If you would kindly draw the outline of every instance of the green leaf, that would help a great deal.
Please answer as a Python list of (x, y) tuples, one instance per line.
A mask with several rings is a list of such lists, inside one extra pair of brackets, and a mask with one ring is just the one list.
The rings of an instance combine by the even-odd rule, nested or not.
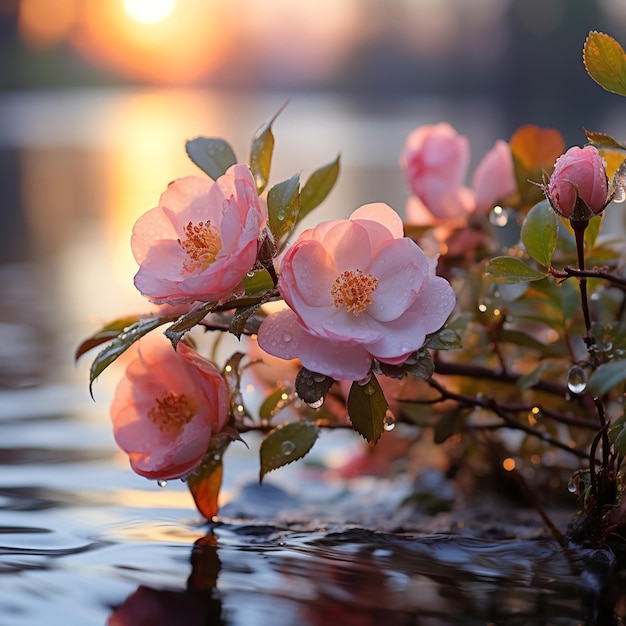
[(217, 138), (212, 138), (198, 137), (186, 142), (186, 151), (189, 157), (194, 163), (214, 180), (215, 180), (224, 174), (230, 166), (234, 165), (237, 161), (234, 151), (231, 147), (225, 140)]
[(225, 450), (231, 442), (231, 438), (224, 436), (218, 436), (211, 439), (208, 450), (199, 466), (187, 479), (187, 484), (198, 510), (207, 520), (211, 520), (218, 513), (218, 499), (221, 487), (223, 468), (222, 458)]
[[(249, 307), (238, 309), (233, 315), (229, 324), (229, 332), (236, 336), (239, 339), (246, 329), (246, 325), (250, 319), (261, 306), (260, 302)], [(257, 332), (260, 325), (260, 320), (254, 325), (254, 329), (248, 329), (249, 333)]]
[(249, 295), (255, 295), (272, 289), (274, 286), (273, 280), (267, 270), (258, 270), (260, 271), (255, 271), (253, 275), (244, 277), (245, 293)]
[(601, 397), (611, 389), (618, 385), (622, 385), (626, 380), (626, 359), (619, 359), (599, 366), (593, 373), (589, 381), (589, 388), (595, 397)]
[(322, 405), (328, 392), (335, 381), (331, 378), (319, 373), (314, 372), (302, 367), (296, 376), (295, 383), (296, 392), (301, 399), (310, 406), (317, 408)]
[(552, 256), (556, 248), (558, 236), (558, 222), (555, 214), (547, 200), (543, 200), (533, 206), (527, 215), (522, 225), (521, 232), (521, 240), (530, 256), (544, 266), (549, 267), (551, 263)]
[(462, 348), (462, 341), (460, 335), (453, 329), (446, 327), (428, 336), (425, 346), (427, 348), (439, 350), (453, 350)]
[(259, 418), (263, 421), (269, 422), (277, 413), (285, 407), (288, 401), (288, 395), (284, 388), (281, 384), (267, 396), (263, 401), (259, 409)]
[(285, 234), (291, 231), (297, 221), (300, 209), (300, 200), (299, 187), (300, 181), (298, 175), (294, 175), (293, 177), (276, 185), (270, 189), (267, 196), (269, 228), (277, 243)]
[(75, 360), (77, 360), (84, 354), (95, 347), (113, 339), (123, 332), (125, 329), (139, 321), (139, 316), (132, 316), (115, 320), (104, 326), (100, 330), (83, 341), (78, 347), (75, 354)]
[(375, 361), (375, 371), (391, 378), (402, 378), (408, 375), (429, 379), (434, 372), (434, 363), (430, 353), (426, 348), (422, 348), (416, 352), (414, 357), (401, 364), (393, 365), (378, 361)]
[(267, 473), (304, 457), (312, 448), (319, 434), (319, 428), (314, 422), (302, 421), (284, 424), (272, 430), (263, 441), (260, 448), (260, 473), (259, 478), (261, 483)]
[(174, 348), (186, 333), (205, 318), (207, 314), (213, 310), (217, 303), (215, 302), (207, 302), (199, 305), (178, 318), (165, 332), (165, 336), (170, 340)]
[(272, 158), (275, 141), (271, 126), (287, 105), (287, 101), (271, 118), (263, 123), (256, 131), (252, 142), (250, 156), (250, 169), (254, 177), (258, 193), (261, 194), (268, 184)]
[(149, 332), (172, 319), (170, 316), (166, 318), (158, 318), (142, 319), (127, 327), (105, 348), (98, 354), (91, 365), (89, 389), (93, 398), (92, 384), (100, 374), (135, 342)]
[(352, 383), (347, 402), (348, 414), (355, 430), (369, 442), (376, 443), (381, 436), (384, 428), (384, 420), (388, 407), (387, 401), (376, 377), (372, 374), (369, 381), (365, 384), (356, 381)]
[(487, 264), (485, 270), (485, 274), (492, 282), (499, 283), (517, 283), (541, 280), (547, 276), (547, 272), (540, 272), (535, 270), (519, 259), (514, 257), (503, 257), (492, 258)]
[(301, 194), (301, 205), (298, 220), (302, 219), (322, 202), (330, 192), (335, 184), (339, 174), (340, 157), (338, 156), (333, 162), (318, 169), (311, 175), (304, 185)]
[(595, 31), (591, 31), (586, 39), (583, 50), (583, 59), (586, 70), (591, 78), (606, 90), (626, 97), (626, 55), (620, 44), (609, 35)]

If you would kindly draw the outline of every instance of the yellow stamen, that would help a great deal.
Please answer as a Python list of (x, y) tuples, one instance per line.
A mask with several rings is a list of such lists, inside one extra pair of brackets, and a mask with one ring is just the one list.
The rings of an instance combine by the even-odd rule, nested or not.
[(186, 395), (169, 391), (163, 393), (161, 396), (155, 399), (155, 406), (149, 410), (148, 417), (153, 424), (163, 433), (168, 436), (173, 437), (178, 436), (183, 430), (185, 425), (190, 422), (194, 415), (194, 411)]
[(221, 240), (218, 231), (214, 228), (209, 219), (205, 222), (200, 222), (196, 224), (189, 222), (185, 228), (185, 236), (184, 240), (178, 239), (179, 244), (187, 255), (183, 265), (185, 270), (190, 273), (206, 270), (215, 259), (221, 248)]
[(345, 310), (356, 315), (362, 312), (372, 301), (372, 295), (378, 287), (379, 280), (374, 276), (363, 273), (360, 269), (355, 270), (347, 270), (341, 273), (335, 280), (331, 288), (331, 294), (333, 298), (334, 304), (337, 308), (343, 306)]

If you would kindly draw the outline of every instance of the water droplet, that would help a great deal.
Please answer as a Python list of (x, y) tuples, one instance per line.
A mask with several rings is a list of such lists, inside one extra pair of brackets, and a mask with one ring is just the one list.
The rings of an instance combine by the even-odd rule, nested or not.
[(371, 380), (371, 373), (368, 373), (365, 377), (357, 381), (358, 385), (363, 386), (365, 386), (369, 384)]
[(569, 480), (567, 488), (570, 493), (576, 493), (577, 489), (576, 483), (573, 477)]
[(167, 485), (167, 481), (165, 480), (160, 479), (158, 480), (157, 481), (157, 485), (161, 488), (165, 488)]
[(251, 270), (249, 271), (248, 271), (246, 275), (248, 276), (246, 277), (252, 278), (255, 274), (256, 273), (252, 270)]
[(500, 206), (495, 206), (489, 214), (489, 222), (493, 225), (498, 227), (502, 227), (506, 226), (509, 220), (509, 213), (507, 209)]
[(324, 401), (324, 397), (321, 397), (316, 400), (312, 402), (307, 402), (307, 403), (310, 408), (317, 409), (321, 407), (323, 405)]
[(617, 203), (623, 203), (626, 199), (626, 189), (625, 187), (621, 185), (617, 187), (613, 200), (613, 201)]
[(327, 377), (325, 375), (318, 373), (313, 373), (312, 380), (316, 383), (321, 383), (325, 381)]
[(296, 444), (292, 441), (287, 440), (283, 442), (281, 446), (281, 450), (282, 454), (286, 456), (290, 456), (295, 450), (296, 448)]
[(282, 334), (282, 339), (284, 343), (288, 343), (292, 341), (293, 338), (292, 334), (286, 331), (285, 330)]
[(388, 432), (393, 430), (395, 428), (396, 424), (395, 418), (390, 414), (388, 413), (384, 418), (383, 422), (383, 426), (384, 430)]
[(586, 371), (580, 365), (574, 364), (569, 370), (567, 377), (567, 386), (570, 392), (577, 394), (583, 393), (586, 389), (588, 380)]

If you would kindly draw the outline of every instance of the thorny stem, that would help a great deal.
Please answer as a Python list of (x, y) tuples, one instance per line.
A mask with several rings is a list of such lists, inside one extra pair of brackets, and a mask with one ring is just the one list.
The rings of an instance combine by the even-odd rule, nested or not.
[[(590, 220), (570, 220), (575, 236), (579, 269), (585, 271), (584, 244), (584, 234)], [(588, 347), (593, 341), (591, 334), (591, 323), (587, 293), (587, 280), (585, 276), (579, 278), (579, 284), (581, 296), (583, 314), (586, 328), (586, 336), (585, 341)]]
[(606, 280), (616, 287), (626, 290), (626, 279), (615, 275), (604, 268), (598, 268), (590, 270), (573, 268), (569, 266), (565, 266), (562, 271), (550, 268), (549, 273), (556, 278), (561, 279), (566, 279), (571, 277), (582, 278), (597, 278)]

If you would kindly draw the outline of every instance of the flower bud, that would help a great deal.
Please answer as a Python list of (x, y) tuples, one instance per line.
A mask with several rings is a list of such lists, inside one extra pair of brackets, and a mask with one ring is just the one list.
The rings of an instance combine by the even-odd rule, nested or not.
[(586, 220), (602, 212), (610, 200), (605, 163), (597, 149), (591, 145), (583, 148), (573, 147), (558, 158), (548, 185), (544, 187), (544, 191), (554, 210), (564, 217), (573, 220)]

